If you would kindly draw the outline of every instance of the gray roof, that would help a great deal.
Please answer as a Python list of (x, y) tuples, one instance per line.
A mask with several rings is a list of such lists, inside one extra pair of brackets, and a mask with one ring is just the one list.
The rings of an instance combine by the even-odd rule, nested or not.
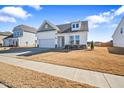
[(7, 36), (11, 35), (11, 32), (0, 32), (0, 36)]
[(81, 26), (80, 30), (74, 31), (71, 30), (71, 23), (59, 25), (55, 25), (61, 30), (59, 31), (57, 32), (59, 33), (66, 33), (71, 32), (75, 32), (79, 31), (77, 32), (82, 31), (88, 31), (88, 21), (81, 21)]
[[(55, 30), (59, 30), (59, 28), (57, 26), (46, 20), (41, 24), (41, 25), (37, 32), (52, 31)], [(48, 27), (46, 29), (45, 27), (46, 23)]]
[[(63, 33), (76, 32), (84, 31), (88, 31), (88, 21), (77, 21), (75, 22), (80, 22), (81, 23), (81, 27), (80, 30), (74, 31), (72, 31), (71, 26), (71, 25), (73, 22), (65, 24), (55, 25), (51, 23), (50, 22), (45, 20), (41, 26), (38, 30), (38, 32), (51, 31), (57, 30), (59, 34), (60, 33)], [(48, 28), (45, 28), (45, 25), (43, 24), (47, 24), (48, 26)]]
[(37, 29), (36, 31), (36, 28), (25, 25), (19, 25), (15, 27), (14, 27), (13, 31), (17, 31), (15, 30), (20, 29), (27, 32), (36, 33)]
[(13, 38), (13, 34), (10, 35), (4, 38), (5, 39), (9, 38)]

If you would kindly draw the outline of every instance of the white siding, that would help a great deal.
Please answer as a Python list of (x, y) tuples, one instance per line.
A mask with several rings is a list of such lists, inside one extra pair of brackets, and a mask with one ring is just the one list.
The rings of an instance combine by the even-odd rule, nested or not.
[[(37, 36), (37, 42), (40, 47), (43, 46), (39, 44), (42, 44), (40, 43), (41, 40), (50, 40), (50, 41), (53, 41), (54, 40), (55, 41), (52, 46), (48, 46), (48, 47), (52, 47), (53, 48), (55, 47), (55, 44), (57, 44), (57, 42), (56, 42), (57, 40), (56, 40), (56, 31), (46, 31), (46, 32), (39, 32), (36, 35)], [(49, 45), (49, 44), (48, 45)], [(54, 47), (53, 47), (54, 46)]]
[[(74, 41), (75, 41), (75, 36), (78, 35), (80, 36), (80, 45), (87, 45), (87, 31), (82, 31), (84, 32), (77, 32), (67, 33), (57, 34), (57, 36), (64, 36), (65, 40), (65, 45), (69, 44), (70, 42), (69, 38), (70, 36), (74, 36)], [(74, 42), (74, 43), (75, 43), (75, 42)]]
[(4, 45), (3, 44), (3, 39), (8, 36), (0, 36), (0, 44)]
[[(113, 35), (113, 45), (116, 47), (124, 47), (124, 19), (123, 19), (117, 28), (114, 34)], [(121, 35), (121, 27), (123, 29), (123, 33)]]
[(23, 36), (18, 38), (19, 40), (19, 47), (35, 47), (36, 45), (36, 34), (34, 33), (27, 32), (23, 31)]

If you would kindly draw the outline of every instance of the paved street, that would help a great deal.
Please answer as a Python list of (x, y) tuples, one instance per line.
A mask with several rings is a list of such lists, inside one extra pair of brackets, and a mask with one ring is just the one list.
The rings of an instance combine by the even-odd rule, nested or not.
[(0, 51), (0, 55), (4, 55), (15, 56), (21, 56), (24, 55), (22, 56), (27, 56), (40, 53), (44, 52), (49, 50), (49, 48), (13, 48), (9, 50), (6, 50)]
[(74, 68), (62, 66), (55, 65), (46, 63), (38, 62), (22, 59), (15, 58), (3, 56), (0, 56), (0, 62), (6, 63), (14, 65), (25, 68), (40, 72), (46, 73), (51, 75), (60, 77), (75, 81), (82, 83), (84, 83), (96, 86), (97, 87), (107, 88), (110, 87), (114, 88), (115, 86), (115, 88), (119, 87), (119, 88), (123, 87), (124, 89), (124, 78), (123, 76), (119, 76), (110, 74), (102, 73), (93, 71), (85, 70)]

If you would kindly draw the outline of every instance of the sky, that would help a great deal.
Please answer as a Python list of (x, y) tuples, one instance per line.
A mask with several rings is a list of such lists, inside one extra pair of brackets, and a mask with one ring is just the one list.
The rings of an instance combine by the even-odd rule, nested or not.
[(88, 21), (89, 30), (88, 35), (88, 41), (92, 41), (90, 40), (97, 41), (102, 41), (104, 42), (112, 40), (112, 35), (121, 19), (124, 15), (124, 6), (116, 5), (40, 5), (36, 5), (20, 6), (14, 5), (8, 6), (0, 5), (0, 30), (1, 32), (8, 31), (12, 31), (13, 27), (17, 26), (18, 25), (23, 24), (27, 25), (32, 26), (38, 29), (44, 20), (47, 20), (56, 25), (67, 23), (79, 20), (84, 21)]

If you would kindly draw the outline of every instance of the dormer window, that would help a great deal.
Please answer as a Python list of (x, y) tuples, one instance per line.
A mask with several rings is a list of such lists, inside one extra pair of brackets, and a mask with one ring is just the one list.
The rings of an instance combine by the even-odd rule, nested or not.
[(76, 24), (76, 28), (79, 28), (79, 24)]
[(75, 24), (73, 24), (72, 27), (75, 28)]
[(75, 22), (71, 24), (72, 31), (80, 30), (80, 26), (81, 26), (79, 22)]

